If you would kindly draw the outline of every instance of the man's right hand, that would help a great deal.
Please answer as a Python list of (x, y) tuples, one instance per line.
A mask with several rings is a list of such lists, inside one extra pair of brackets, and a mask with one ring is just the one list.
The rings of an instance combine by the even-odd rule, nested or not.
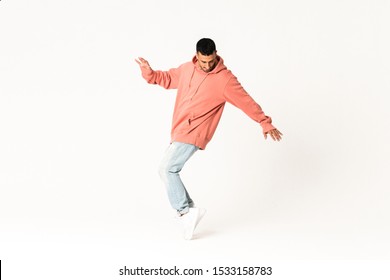
[(137, 61), (137, 59), (134, 60), (138, 63), (141, 68), (149, 70), (153, 70), (152, 69), (149, 64), (148, 61), (141, 57), (139, 57)]

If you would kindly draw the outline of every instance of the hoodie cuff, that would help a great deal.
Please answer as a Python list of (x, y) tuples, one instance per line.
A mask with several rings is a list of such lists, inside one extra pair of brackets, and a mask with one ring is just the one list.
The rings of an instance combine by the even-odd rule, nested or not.
[(142, 68), (141, 70), (142, 72), (142, 76), (149, 84), (152, 81), (153, 77), (153, 75), (154, 71), (150, 68), (151, 69), (146, 69)]
[(276, 128), (272, 125), (272, 119), (269, 117), (267, 117), (267, 119), (261, 122), (260, 123), (260, 124), (262, 128), (264, 133), (266, 133)]

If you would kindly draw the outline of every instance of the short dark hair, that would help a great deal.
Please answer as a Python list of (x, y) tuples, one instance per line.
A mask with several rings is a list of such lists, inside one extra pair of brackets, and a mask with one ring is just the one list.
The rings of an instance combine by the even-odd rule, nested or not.
[(199, 40), (196, 45), (196, 51), (202, 53), (200, 54), (208, 56), (213, 54), (216, 50), (216, 46), (213, 40), (208, 38), (203, 38)]

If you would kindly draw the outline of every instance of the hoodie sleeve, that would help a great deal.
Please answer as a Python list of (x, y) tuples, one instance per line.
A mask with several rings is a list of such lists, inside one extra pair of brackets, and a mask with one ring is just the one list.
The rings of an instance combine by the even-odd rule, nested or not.
[(142, 77), (150, 84), (157, 84), (165, 88), (166, 89), (177, 89), (180, 75), (180, 67), (178, 68), (173, 68), (168, 71), (155, 71), (151, 69), (145, 69), (141, 68), (142, 73)]
[(272, 119), (264, 114), (263, 110), (245, 90), (238, 81), (234, 75), (228, 82), (224, 91), (224, 96), (227, 102), (228, 102), (240, 109), (247, 115), (262, 126), (263, 132), (267, 132), (276, 128), (272, 124)]

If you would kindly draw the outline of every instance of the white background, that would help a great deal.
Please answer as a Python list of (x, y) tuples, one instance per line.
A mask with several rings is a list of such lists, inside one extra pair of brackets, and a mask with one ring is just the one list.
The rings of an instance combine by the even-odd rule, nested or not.
[[(276, 274), (268, 279), (343, 279), (359, 275), (385, 280), (390, 257), (389, 123), (390, 77), (389, 1), (286, 1), (180, 1), (68, 0), (4, 1), (0, 1), (0, 249), (3, 278), (9, 279), (124, 279), (117, 272), (122, 267), (177, 265), (208, 268), (216, 265), (273, 265)], [(196, 203), (208, 210), (193, 241), (184, 241), (172, 218), (172, 212), (157, 173), (158, 164), (169, 142), (170, 124), (175, 92), (146, 84), (134, 59), (139, 56), (146, 57), (154, 69), (167, 70), (191, 59), (195, 52), (195, 43), (202, 37), (213, 37), (226, 64), (284, 134), (283, 142), (264, 141), (259, 126), (239, 110), (228, 104), (214, 138), (205, 151), (196, 153), (184, 170), (182, 176)]]

